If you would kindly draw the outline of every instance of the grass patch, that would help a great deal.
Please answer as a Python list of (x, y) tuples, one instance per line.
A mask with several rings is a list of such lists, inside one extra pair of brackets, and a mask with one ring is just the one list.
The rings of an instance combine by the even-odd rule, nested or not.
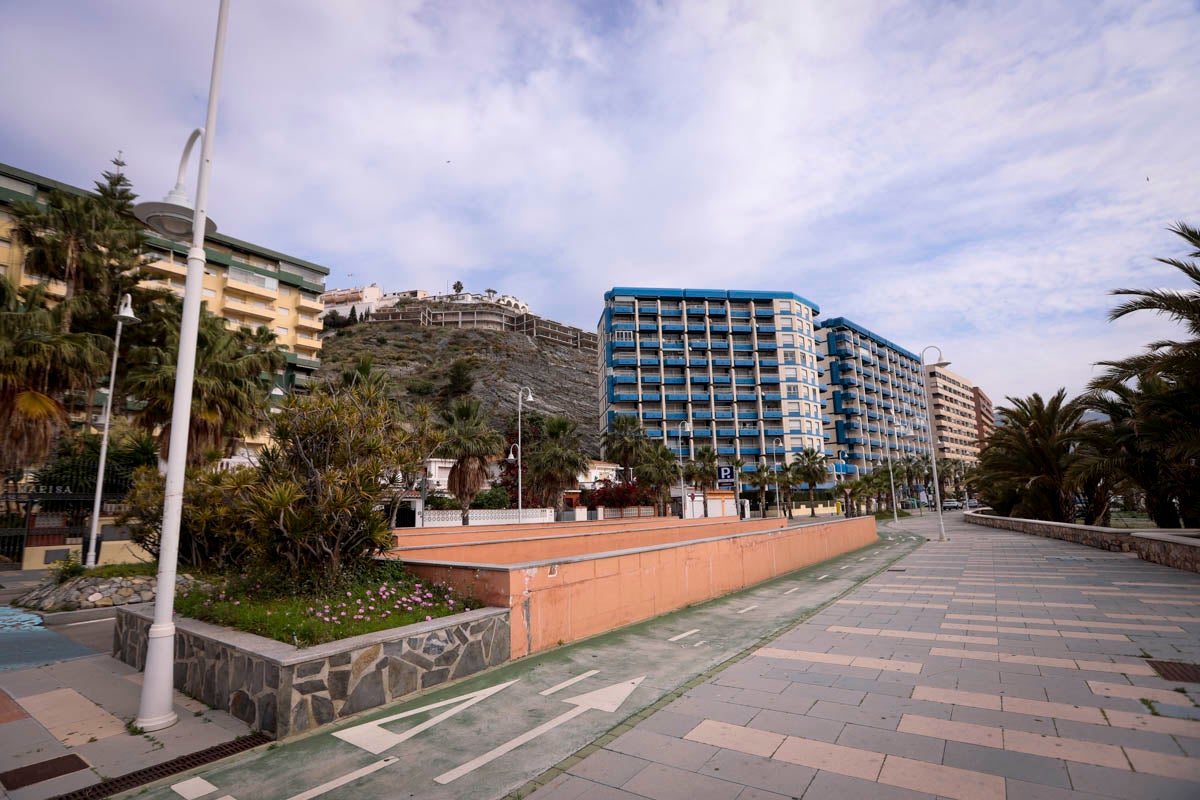
[(103, 565), (87, 570), (84, 574), (89, 577), (105, 578), (143, 576), (156, 576), (158, 569), (157, 562), (136, 562), (132, 563)]
[[(878, 511), (873, 514), (876, 520), (884, 521), (893, 519), (893, 512), (889, 510), (887, 511)], [(897, 510), (896, 514), (899, 518), (903, 518), (912, 516), (909, 512), (902, 510)]]
[(455, 595), (445, 586), (426, 582), (392, 565), (384, 565), (335, 592), (305, 595), (288, 594), (287, 590), (265, 585), (246, 575), (232, 576), (210, 589), (196, 589), (178, 596), (174, 607), (184, 616), (252, 633), (300, 647), (305, 647), (430, 620), (478, 608), (480, 604)]

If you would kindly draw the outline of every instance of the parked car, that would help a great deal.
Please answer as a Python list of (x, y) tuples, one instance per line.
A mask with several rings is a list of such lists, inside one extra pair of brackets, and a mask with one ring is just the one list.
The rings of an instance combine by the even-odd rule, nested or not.
[(957, 510), (961, 510), (963, 507), (961, 502), (955, 499), (947, 499), (942, 502), (942, 511)]
[(968, 508), (978, 508), (982, 506), (982, 504), (979, 500), (974, 498), (970, 498), (967, 503)]

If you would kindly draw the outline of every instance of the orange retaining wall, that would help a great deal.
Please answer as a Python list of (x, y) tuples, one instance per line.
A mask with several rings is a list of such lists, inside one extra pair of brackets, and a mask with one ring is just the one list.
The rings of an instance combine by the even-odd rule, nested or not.
[(671, 526), (577, 534), (570, 530), (536, 537), (485, 542), (459, 543), (433, 546), (392, 549), (388, 555), (402, 560), (504, 564), (513, 564), (557, 559), (725, 536), (740, 533), (783, 529), (785, 520), (769, 519), (741, 522), (732, 520), (704, 525)]
[(535, 523), (487, 526), (457, 526), (433, 528), (414, 528), (393, 530), (393, 546), (398, 547), (408, 546), (491, 541), (502, 539), (534, 538), (540, 536), (559, 534), (602, 533), (614, 531), (705, 524), (732, 520), (719, 518), (682, 520), (675, 517), (652, 517), (580, 522)]
[[(562, 642), (574, 641), (741, 589), (871, 544), (877, 540), (875, 520), (868, 516), (762, 532), (749, 527), (762, 521), (740, 523), (741, 531), (713, 538), (643, 547), (621, 553), (604, 552), (572, 557), (553, 563), (548, 560), (519, 563), (466, 563), (454, 549), (437, 549), (438, 562), (413, 563), (405, 553), (406, 566), (424, 579), (447, 583), (487, 605), (510, 608), (511, 652), (513, 659), (541, 651)], [(480, 545), (466, 545), (464, 551)]]

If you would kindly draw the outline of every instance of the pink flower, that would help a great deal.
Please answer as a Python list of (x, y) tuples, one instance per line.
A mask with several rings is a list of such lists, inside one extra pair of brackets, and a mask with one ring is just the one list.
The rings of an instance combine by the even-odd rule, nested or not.
[(426, 617), (426, 621), (431, 621), (432, 619), (432, 617), (427, 615)]

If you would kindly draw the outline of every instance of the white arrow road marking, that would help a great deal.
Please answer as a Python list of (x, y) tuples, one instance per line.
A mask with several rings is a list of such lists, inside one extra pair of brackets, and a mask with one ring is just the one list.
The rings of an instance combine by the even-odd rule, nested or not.
[(736, 612), (736, 614), (743, 614), (754, 609), (758, 608), (758, 605), (754, 605), (747, 607)]
[(559, 691), (596, 674), (598, 674), (599, 670), (593, 669), (575, 677), (566, 680), (558, 684), (539, 693), (542, 696), (549, 696)]
[(301, 793), (294, 795), (286, 800), (309, 800), (374, 772), (395, 762), (399, 759), (393, 756), (385, 758)]
[(674, 642), (682, 639), (692, 635), (699, 632), (700, 629), (693, 629), (677, 635), (668, 639), (669, 642)]
[[(518, 680), (514, 680), (471, 693), (431, 704), (349, 728), (334, 732), (334, 736), (374, 754), (378, 754), (411, 738), (442, 721), (514, 684)], [(394, 733), (381, 727), (390, 722), (422, 713), (451, 704), (454, 707), (402, 733)]]
[(463, 776), (551, 730), (590, 710), (615, 712), (646, 676), (636, 678), (580, 695), (562, 700), (576, 707), (544, 723), (466, 763), (435, 778), (436, 783), (447, 784)]

